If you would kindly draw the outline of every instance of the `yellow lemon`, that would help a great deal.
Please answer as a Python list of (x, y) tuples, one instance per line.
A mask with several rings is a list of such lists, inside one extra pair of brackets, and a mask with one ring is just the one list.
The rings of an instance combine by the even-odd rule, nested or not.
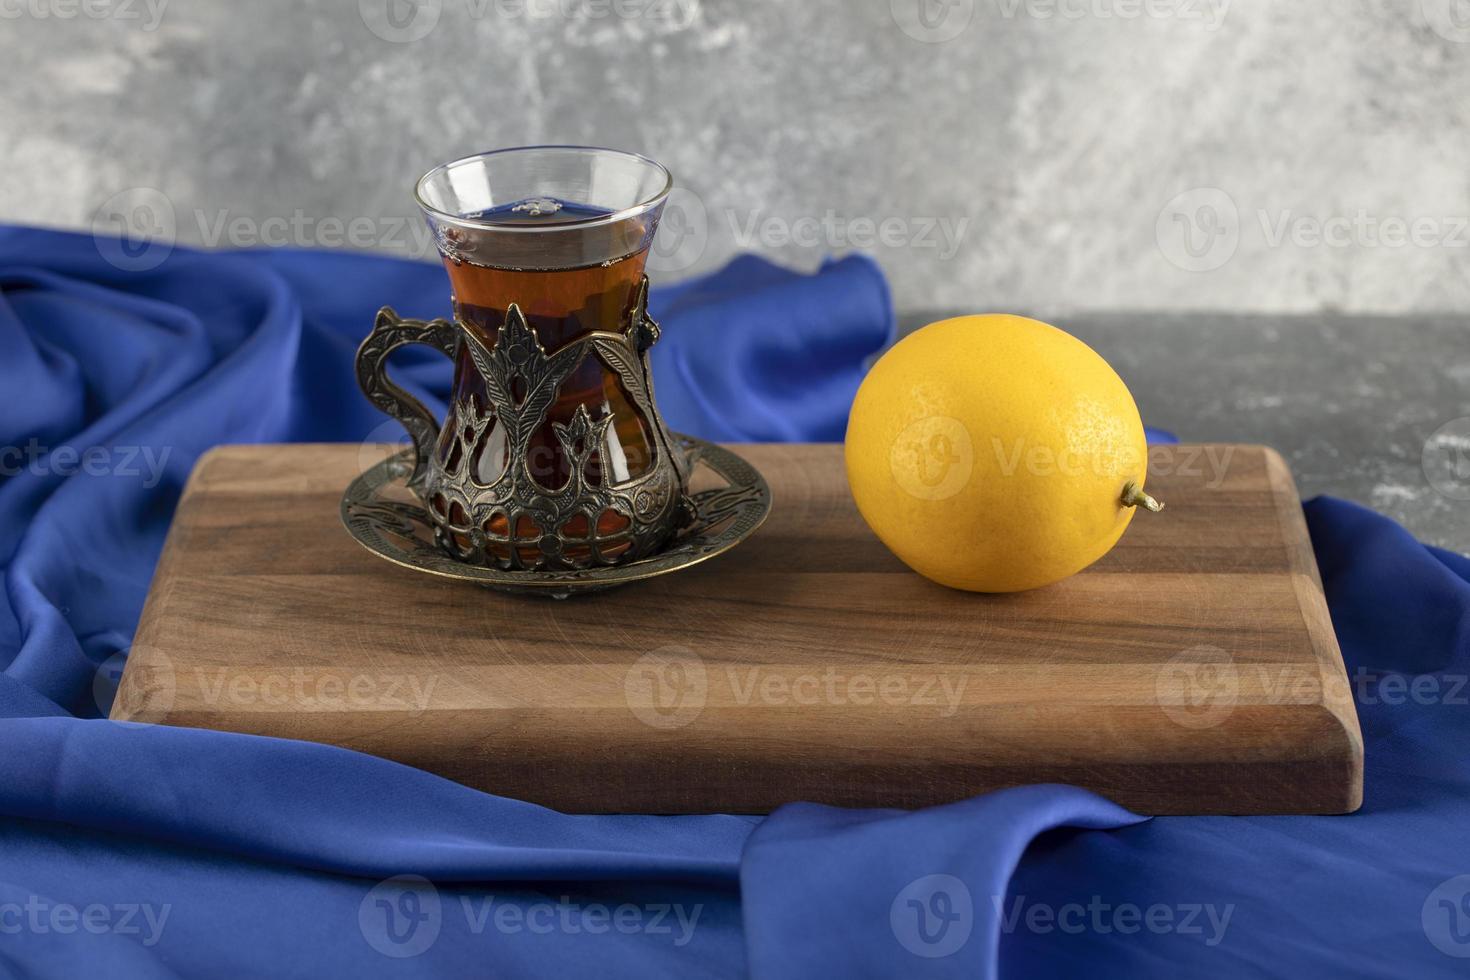
[(1080, 571), (1107, 553), (1126, 530), (1137, 506), (1162, 507), (1143, 491), (1148, 457), (1145, 434), (1135, 402), (1123, 381), (1101, 356), (1071, 335), (1040, 321), (1013, 315), (974, 315), (936, 322), (904, 338), (878, 361), (860, 386), (850, 416), (845, 445), (847, 476), (860, 513), (883, 543), (915, 571), (946, 586), (980, 592), (1012, 592), (1048, 585)]

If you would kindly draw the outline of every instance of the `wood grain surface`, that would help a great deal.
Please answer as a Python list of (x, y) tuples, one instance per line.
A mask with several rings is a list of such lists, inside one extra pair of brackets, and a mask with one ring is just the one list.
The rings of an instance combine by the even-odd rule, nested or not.
[(767, 525), (732, 553), (683, 572), (568, 601), (507, 596), (399, 569), (357, 546), (337, 521), (341, 490), (387, 449), (353, 445), (225, 446), (202, 458), (181, 501), (111, 717), (326, 742), (396, 760), (490, 792), (577, 812), (763, 812), (792, 800), (899, 808), (936, 804), (1019, 783), (1066, 782), (1093, 789), (1140, 813), (1330, 813), (1357, 809), (1362, 795), (1362, 739), (1294, 485), (1279, 455), (1261, 446), (1158, 446), (1151, 457), (1149, 489), (1169, 503), (1163, 515), (1140, 514), (1113, 552), (1079, 576), (1035, 592), (994, 597), (949, 591), (910, 572), (867, 531), (848, 496), (838, 445), (737, 446), (768, 478), (776, 503)]

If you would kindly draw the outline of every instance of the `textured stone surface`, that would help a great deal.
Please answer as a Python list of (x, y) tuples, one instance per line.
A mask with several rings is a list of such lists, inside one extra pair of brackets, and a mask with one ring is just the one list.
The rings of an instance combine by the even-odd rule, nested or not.
[[(337, 235), (322, 220), (367, 220), (357, 244), (407, 252), (416, 247), (402, 224), (377, 219), (410, 216), (409, 184), (428, 164), (488, 147), (546, 141), (606, 144), (642, 150), (670, 164), (687, 190), (680, 226), (707, 240), (664, 263), (666, 273), (707, 268), (750, 246), (807, 266), (854, 238), (872, 238), (902, 306), (1404, 311), (1470, 309), (1470, 236), (1460, 220), (1470, 213), (1470, 4), (1463, 0), (1375, 0), (1311, 3), (1208, 0), (378, 0), (309, 4), (147, 0), (86, 0), (112, 17), (60, 19), (78, 0), (18, 0), (5, 6), (0, 48), (10, 72), (1, 93), (0, 218), (84, 227), (117, 191), (146, 185), (167, 196), (180, 240), (246, 243), (275, 231), (261, 222), (300, 216), (299, 244), (329, 244)], [(1420, 244), (1394, 246), (1396, 222), (1416, 222)], [(1334, 244), (1310, 244), (1315, 223), (1333, 220)], [(783, 228), (808, 244), (782, 245)]]
[[(1396, 318), (1325, 315), (1117, 314), (1058, 316), (1052, 320), (1092, 346), (1116, 368), (1132, 390), (1147, 424), (1173, 431), (1186, 441), (1256, 442), (1274, 446), (1288, 459), (1303, 497), (1326, 493), (1360, 502), (1394, 518), (1426, 542), (1470, 554), (1470, 348), (1463, 319), (1451, 317)], [(905, 316), (903, 328), (914, 329), (944, 313)]]
[[(408, 196), (412, 180), (431, 163), (493, 146), (571, 141), (639, 149), (671, 165), (681, 183), (654, 266), (662, 279), (710, 268), (747, 247), (805, 267), (867, 233), (904, 309), (1041, 309), (1097, 345), (1129, 379), (1150, 421), (1195, 439), (1263, 440), (1288, 453), (1305, 493), (1334, 492), (1385, 510), (1428, 539), (1470, 551), (1466, 503), (1432, 489), (1420, 466), (1426, 438), (1470, 409), (1470, 326), (1449, 316), (1362, 320), (1330, 312), (1470, 311), (1470, 98), (1470, 4), (1462, 0), (1375, 0), (1311, 3), (1186, 0), (387, 0), (307, 4), (182, 0), (88, 0), (108, 18), (63, 17), (69, 0), (31, 0), (4, 6), (0, 50), (10, 71), (0, 94), (0, 219), (116, 230), (119, 221), (191, 244), (341, 244), (422, 255), (427, 248)], [(1067, 315), (1065, 311), (1142, 309), (1263, 311), (1267, 317)], [(783, 228), (806, 244), (781, 244)]]

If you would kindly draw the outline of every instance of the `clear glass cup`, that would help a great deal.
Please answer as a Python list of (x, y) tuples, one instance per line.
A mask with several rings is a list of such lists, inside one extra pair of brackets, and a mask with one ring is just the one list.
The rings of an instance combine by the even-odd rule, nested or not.
[[(404, 320), (386, 308), (358, 354), (358, 380), (372, 403), (402, 421), (414, 439), (415, 461), (409, 485), (427, 507), (441, 546), (456, 560), (494, 564), (510, 570), (560, 571), (620, 562), (654, 553), (687, 514), (682, 472), (672, 441), (654, 406), (647, 354), (660, 330), (647, 314), (646, 260), (672, 181), (667, 169), (637, 154), (588, 147), (547, 146), (497, 150), (438, 166), (420, 178), (413, 191), (441, 250), (452, 288), (454, 320)], [(450, 406), (442, 424), (386, 376), (386, 359), (398, 346), (428, 343), (456, 361)]]
[[(506, 149), (469, 157), (436, 167), (420, 179), (414, 192), (438, 243), (452, 285), (455, 317), (476, 330), (492, 346), (510, 303), (517, 304), (548, 353), (593, 331), (627, 331), (649, 251), (673, 179), (664, 167), (638, 154), (589, 147), (552, 146)], [(618, 484), (646, 473), (656, 449), (649, 423), (632, 403), (613, 370), (590, 356), (564, 385), (542, 431), (531, 442), (529, 463), (534, 478), (549, 491), (566, 484), (567, 464), (550, 424), (569, 424), (578, 406), (585, 406), (594, 421), (611, 414), (603, 457), (612, 471), (594, 475)], [(504, 446), (491, 426), (482, 450), (471, 463), (480, 482), (491, 483), (505, 468)], [(486, 391), (463, 349), (456, 361), (455, 400), (472, 396), (484, 407)], [(447, 466), (456, 447), (453, 440), (441, 439), (440, 451)]]

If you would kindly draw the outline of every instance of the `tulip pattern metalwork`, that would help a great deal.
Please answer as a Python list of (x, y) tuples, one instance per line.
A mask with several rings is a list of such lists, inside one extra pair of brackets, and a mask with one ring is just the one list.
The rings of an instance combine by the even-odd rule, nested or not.
[[(593, 331), (548, 353), (518, 306), (512, 302), (491, 346), (459, 320), (407, 320), (385, 307), (358, 353), (357, 372), (361, 388), (373, 404), (402, 422), (414, 442), (414, 464), (406, 482), (425, 505), (440, 547), (454, 560), (514, 572), (555, 572), (613, 565), (644, 558), (664, 546), (679, 527), (693, 519), (681, 457), (654, 404), (647, 350), (659, 339), (659, 326), (647, 313), (647, 279), (638, 290), (631, 323), (624, 332)], [(648, 429), (653, 459), (641, 473), (615, 481), (609, 446), (610, 414), (594, 417), (583, 403), (566, 422), (547, 418), (565, 381), (591, 356), (611, 371)], [(396, 348), (413, 343), (427, 344), (454, 358), (462, 344), (483, 384), (486, 404), (478, 404), (473, 394), (457, 397), (442, 432), (427, 409), (386, 377), (386, 359)], [(550, 487), (539, 484), (529, 456), (533, 435), (549, 422), (569, 473), (564, 486)], [(503, 454), (503, 465), (480, 466), (485, 453)]]

